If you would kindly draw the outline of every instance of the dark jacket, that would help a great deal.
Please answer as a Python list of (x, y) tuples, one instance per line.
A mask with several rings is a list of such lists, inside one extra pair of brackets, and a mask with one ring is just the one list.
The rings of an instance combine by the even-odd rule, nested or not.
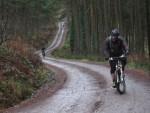
[(125, 41), (124, 41), (122, 37), (119, 36), (117, 41), (113, 42), (111, 39), (111, 36), (107, 37), (109, 38), (106, 38), (104, 45), (104, 54), (106, 58), (111, 57), (118, 57), (122, 55), (123, 54), (129, 53), (128, 52), (128, 46)]

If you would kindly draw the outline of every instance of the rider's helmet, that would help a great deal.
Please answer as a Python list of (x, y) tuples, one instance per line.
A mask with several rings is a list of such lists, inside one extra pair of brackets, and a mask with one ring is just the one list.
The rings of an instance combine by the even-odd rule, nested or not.
[(116, 28), (114, 29), (113, 29), (111, 33), (112, 39), (112, 41), (116, 42), (114, 41), (118, 40), (118, 37), (120, 34), (119, 30)]

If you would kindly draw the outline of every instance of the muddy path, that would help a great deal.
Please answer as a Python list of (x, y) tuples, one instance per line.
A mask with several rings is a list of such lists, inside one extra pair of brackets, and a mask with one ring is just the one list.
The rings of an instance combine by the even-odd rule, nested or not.
[[(61, 70), (62, 73), (58, 73), (66, 76), (65, 82), (59, 90), (52, 95), (40, 100), (36, 102), (32, 102), (28, 105), (25, 105), (21, 107), (16, 107), (6, 112), (9, 113), (150, 113), (150, 79), (144, 75), (141, 80), (139, 73), (134, 73), (131, 71), (127, 73), (126, 77), (127, 87), (127, 91), (124, 95), (120, 95), (116, 90), (111, 87), (112, 83), (111, 82), (111, 77), (109, 72), (109, 67), (104, 66), (99, 64), (83, 63), (83, 62), (67, 60), (57, 59), (49, 57), (44, 57), (43, 61), (46, 65), (50, 66), (49, 68), (53, 67)], [(48, 47), (46, 52), (49, 53), (58, 48), (62, 41), (64, 37), (66, 32), (66, 27), (64, 21), (59, 23), (59, 29), (54, 40), (52, 44)], [(46, 92), (42, 92), (44, 97)], [(138, 76), (134, 75), (137, 74)]]

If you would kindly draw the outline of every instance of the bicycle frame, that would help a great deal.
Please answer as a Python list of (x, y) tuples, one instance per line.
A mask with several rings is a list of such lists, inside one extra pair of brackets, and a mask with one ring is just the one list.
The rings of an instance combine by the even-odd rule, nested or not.
[(117, 82), (116, 80), (117, 84), (118, 83), (122, 81), (123, 81), (123, 77), (124, 77), (123, 73), (122, 64), (120, 60), (118, 60), (116, 64), (116, 69), (115, 74)]

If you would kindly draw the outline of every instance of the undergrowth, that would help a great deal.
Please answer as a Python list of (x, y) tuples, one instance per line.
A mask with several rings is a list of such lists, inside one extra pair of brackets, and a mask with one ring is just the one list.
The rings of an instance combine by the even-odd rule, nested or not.
[(6, 43), (2, 45), (4, 46), (0, 46), (0, 109), (2, 109), (10, 107), (15, 105), (26, 99), (31, 97), (39, 87), (41, 87), (44, 83), (49, 82), (54, 75), (52, 72), (47, 70), (43, 65), (39, 56), (33, 53), (35, 52), (34, 49), (24, 42), (19, 39), (17, 39)]

